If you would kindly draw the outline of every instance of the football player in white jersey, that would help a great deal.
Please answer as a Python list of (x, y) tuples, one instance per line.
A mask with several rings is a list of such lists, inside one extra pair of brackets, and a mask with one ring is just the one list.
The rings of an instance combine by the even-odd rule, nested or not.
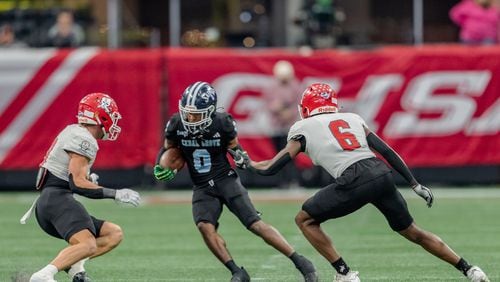
[(126, 203), (137, 206), (140, 200), (139, 194), (131, 189), (116, 189), (106, 188), (98, 185), (95, 177), (89, 177), (90, 169), (95, 160), (98, 149), (97, 139), (108, 140), (116, 140), (121, 130), (117, 123), (121, 117), (115, 102), (110, 96), (100, 93), (87, 94), (80, 102), (78, 109), (78, 124), (69, 125), (61, 131), (54, 141), (41, 164), (37, 180), (37, 187), (41, 192), (35, 207), (37, 221), (42, 229), (50, 235), (67, 241), (69, 245), (65, 248), (46, 266), (31, 276), (30, 282), (41, 282), (54, 281), (54, 275), (62, 270), (66, 270), (73, 282), (82, 281), (90, 281), (85, 272), (83, 265), (86, 260), (105, 254), (118, 245), (122, 239), (122, 231), (119, 225), (90, 216), (84, 206), (73, 197), (73, 193), (95, 199), (112, 198), (119, 202)]
[(337, 95), (329, 85), (316, 82), (307, 88), (303, 94), (299, 107), (299, 111), (302, 119), (296, 122), (289, 131), (287, 145), (273, 159), (254, 163), (245, 152), (229, 152), (234, 155), (237, 166), (241, 168), (249, 168), (260, 175), (270, 175), (275, 173), (298, 154), (303, 151), (310, 157), (314, 164), (321, 166), (335, 178), (335, 182), (323, 188), (303, 204), (302, 209), (294, 219), (306, 238), (321, 255), (330, 262), (336, 271), (335, 281), (360, 281), (357, 271), (352, 271), (334, 247), (330, 238), (321, 228), (321, 223), (329, 219), (342, 217), (354, 212), (369, 203), (378, 208), (386, 218), (391, 228), (409, 240), (421, 246), (430, 253), (454, 266), (473, 282), (489, 281), (486, 275), (479, 267), (470, 265), (450, 248), (436, 235), (422, 229), (415, 224), (407, 208), (406, 202), (396, 188), (389, 167), (381, 160), (375, 157), (373, 150), (379, 153), (411, 186), (414, 191), (427, 202), (428, 207), (432, 207), (433, 195), (430, 189), (418, 183), (400, 156), (374, 133), (370, 131), (362, 118), (354, 113), (342, 113), (338, 111)]

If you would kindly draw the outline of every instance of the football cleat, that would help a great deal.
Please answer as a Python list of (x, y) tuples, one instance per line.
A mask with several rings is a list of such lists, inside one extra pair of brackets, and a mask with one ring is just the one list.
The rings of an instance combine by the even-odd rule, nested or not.
[(319, 280), (318, 276), (316, 272), (312, 272), (304, 274), (303, 273), (304, 281), (305, 282), (319, 282)]
[(241, 270), (234, 273), (233, 273), (232, 277), (230, 281), (233, 282), (248, 282), (250, 281), (250, 277), (246, 270), (242, 267), (241, 266)]
[(318, 282), (319, 280), (317, 273), (314, 266), (311, 261), (310, 261), (306, 258), (302, 256), (300, 256), (300, 260), (296, 266), (296, 268), (300, 271), (304, 278), (304, 282)]
[(359, 272), (357, 271), (350, 271), (345, 275), (343, 275), (339, 273), (337, 273), (335, 278), (334, 281), (335, 282), (360, 282), (360, 278), (358, 276)]
[(87, 275), (85, 271), (84, 271), (76, 273), (73, 277), (72, 282), (91, 282), (91, 280)]
[(486, 274), (477, 266), (472, 266), (467, 272), (467, 276), (470, 280), (472, 282), (490, 282), (490, 281)]
[(36, 272), (30, 278), (29, 282), (57, 282), (57, 281), (53, 279), (54, 278), (50, 276), (42, 273)]

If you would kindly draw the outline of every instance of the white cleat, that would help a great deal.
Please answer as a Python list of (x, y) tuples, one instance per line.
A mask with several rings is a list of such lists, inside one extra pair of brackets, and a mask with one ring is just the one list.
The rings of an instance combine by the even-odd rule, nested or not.
[(467, 272), (467, 276), (470, 280), (472, 282), (490, 282), (490, 281), (486, 274), (477, 266), (472, 266)]
[(334, 282), (360, 282), (360, 278), (358, 276), (359, 272), (357, 271), (350, 271), (345, 275), (344, 275), (337, 273), (335, 278)]
[(50, 277), (49, 275), (42, 274), (37, 272), (32, 275), (29, 281), (30, 282), (58, 282), (52, 278), (54, 277)]

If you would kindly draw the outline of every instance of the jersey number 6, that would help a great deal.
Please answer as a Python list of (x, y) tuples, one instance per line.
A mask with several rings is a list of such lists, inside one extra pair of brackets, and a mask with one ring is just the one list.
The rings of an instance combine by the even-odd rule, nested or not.
[(342, 120), (334, 120), (329, 123), (329, 127), (333, 135), (343, 149), (348, 151), (352, 151), (356, 149), (361, 147), (360, 144), (356, 138), (355, 135), (349, 132), (345, 131), (346, 132), (341, 132), (340, 129), (347, 129), (351, 127), (349, 125), (346, 121)]

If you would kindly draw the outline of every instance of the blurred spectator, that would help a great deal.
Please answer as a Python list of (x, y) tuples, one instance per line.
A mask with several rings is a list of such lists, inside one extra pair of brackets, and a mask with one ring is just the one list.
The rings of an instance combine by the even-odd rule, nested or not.
[(349, 42), (347, 35), (343, 33), (340, 23), (345, 22), (346, 16), (342, 8), (337, 5), (333, 0), (303, 0), (302, 8), (294, 19), (294, 24), (301, 26), (304, 30), (304, 34), (305, 36), (302, 43), (315, 48), (331, 48), (337, 45), (338, 41), (344, 44)]
[(453, 7), (450, 12), (450, 17), (460, 28), (460, 41), (467, 44), (494, 44), (498, 42), (498, 26), (500, 19), (500, 11), (497, 6), (492, 5), (492, 0), (463, 0)]
[(58, 13), (56, 24), (50, 28), (48, 33), (49, 41), (49, 46), (60, 47), (75, 47), (79, 46), (83, 43), (84, 39), (84, 33), (82, 29), (79, 25), (74, 22), (74, 17), (72, 12), (68, 10), (63, 10)]
[[(287, 136), (290, 126), (294, 124), (297, 120), (299, 116), (297, 106), (296, 106), (300, 99), (300, 95), (302, 91), (300, 82), (296, 79), (293, 65), (289, 61), (281, 60), (274, 64), (273, 71), (274, 79), (270, 85), (263, 91), (263, 97), (265, 101), (267, 109), (271, 118), (271, 124), (273, 131), (272, 140), (275, 147), (276, 151), (280, 151), (287, 143)], [(292, 161), (285, 170), (280, 174), (282, 181), (279, 186), (284, 187), (297, 185), (298, 179), (294, 179), (298, 174)]]
[(10, 24), (6, 24), (0, 27), (0, 47), (5, 48), (12, 48), (27, 47), (27, 45), (23, 42), (16, 40), (15, 34), (11, 25)]

